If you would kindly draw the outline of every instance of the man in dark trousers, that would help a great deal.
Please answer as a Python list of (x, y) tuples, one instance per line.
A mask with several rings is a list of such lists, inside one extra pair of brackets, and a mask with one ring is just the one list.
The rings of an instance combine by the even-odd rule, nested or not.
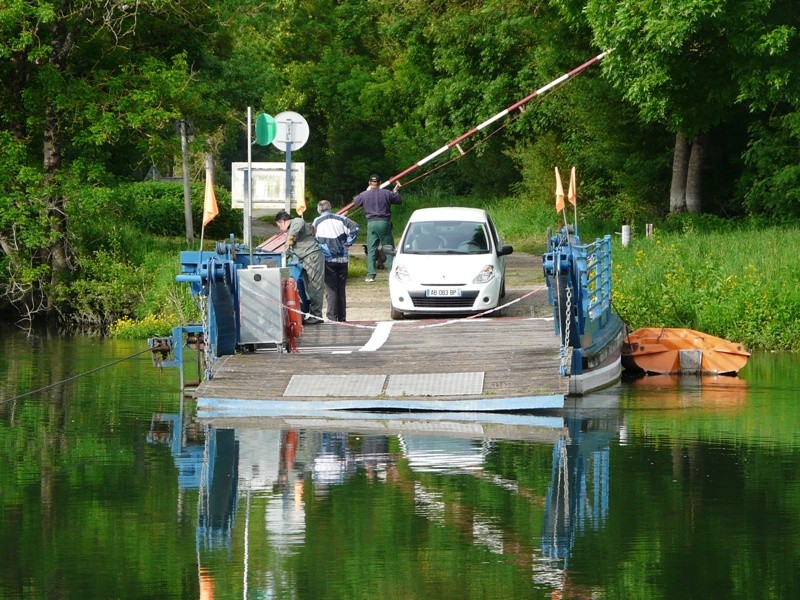
[(327, 309), (326, 316), (329, 321), (346, 322), (346, 287), (348, 272), (348, 259), (349, 249), (355, 240), (359, 232), (359, 226), (349, 218), (331, 212), (331, 203), (327, 200), (323, 200), (318, 203), (317, 208), (319, 215), (313, 222), (312, 229), (325, 257), (325, 284), (327, 295)]
[[(400, 195), (397, 191), (400, 186), (398, 181), (393, 191), (380, 188), (381, 179), (378, 175), (374, 174), (369, 177), (368, 188), (355, 198), (354, 206), (363, 206), (367, 221), (367, 275), (365, 281), (374, 283), (377, 272), (376, 258), (379, 247), (385, 245), (394, 246), (391, 218), (391, 204), (400, 204), (402, 200)], [(391, 269), (392, 263), (392, 256), (387, 256), (387, 269)]]

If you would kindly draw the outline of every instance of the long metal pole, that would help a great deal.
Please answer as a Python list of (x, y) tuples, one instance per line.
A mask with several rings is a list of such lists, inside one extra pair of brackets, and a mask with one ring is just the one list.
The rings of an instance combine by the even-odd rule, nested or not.
[(536, 97), (556, 86), (601, 60), (606, 56), (608, 52), (603, 52), (569, 72), (564, 74), (515, 103), (491, 117), (447, 144), (433, 153), (383, 183), (381, 187), (386, 187), (396, 180), (428, 162), (438, 156), (454, 147), (461, 142), (524, 105)]
[[(385, 187), (451, 149), (461, 142), (516, 110), (540, 95), (583, 71), (604, 58), (611, 51), (609, 50), (598, 55), (559, 77), (481, 123), (424, 158), (382, 183), (381, 188)], [(351, 203), (336, 212), (345, 213), (354, 205)]]
[(291, 212), (292, 186), (291, 163), (292, 141), (292, 122), (291, 118), (287, 118), (286, 129), (286, 136), (285, 140), (286, 144), (286, 150), (285, 154), (286, 160), (285, 168), (286, 168), (285, 186), (286, 190), (285, 199), (285, 208), (286, 212)]
[(244, 212), (244, 232), (245, 242), (249, 251), (250, 263), (251, 265), (253, 260), (252, 253), (252, 201), (253, 197), (252, 160), (252, 143), (251, 139), (252, 131), (252, 108), (248, 106), (247, 113), (247, 137), (248, 159), (248, 167), (246, 176), (247, 180), (247, 194)]

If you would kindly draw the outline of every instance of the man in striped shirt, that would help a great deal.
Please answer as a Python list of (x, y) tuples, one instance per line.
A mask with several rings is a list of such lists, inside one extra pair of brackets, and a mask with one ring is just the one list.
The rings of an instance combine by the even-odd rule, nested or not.
[(329, 201), (323, 200), (318, 203), (317, 208), (319, 215), (313, 222), (313, 230), (325, 257), (325, 284), (327, 295), (327, 307), (326, 316), (329, 321), (346, 321), (346, 285), (348, 273), (348, 250), (358, 235), (359, 227), (355, 222), (344, 216), (331, 213), (331, 205)]

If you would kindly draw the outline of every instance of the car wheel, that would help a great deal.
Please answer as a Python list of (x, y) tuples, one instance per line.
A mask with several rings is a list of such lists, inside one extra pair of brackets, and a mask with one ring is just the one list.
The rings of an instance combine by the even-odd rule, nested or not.
[(396, 310), (393, 306), (390, 309), (390, 315), (393, 320), (403, 320), (404, 318), (404, 314), (400, 311)]
[(503, 279), (500, 290), (499, 297), (500, 299), (504, 299), (506, 296), (506, 292), (505, 279)]

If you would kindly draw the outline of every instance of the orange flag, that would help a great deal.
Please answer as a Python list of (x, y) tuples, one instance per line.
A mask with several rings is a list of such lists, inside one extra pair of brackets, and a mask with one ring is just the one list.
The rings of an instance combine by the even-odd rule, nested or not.
[(302, 215), (305, 211), (307, 207), (306, 202), (304, 197), (298, 199), (296, 205), (295, 210), (297, 214)]
[(565, 207), (564, 200), (564, 194), (563, 187), (558, 167), (555, 167), (556, 185), (556, 211), (559, 212), (563, 211)]
[(577, 193), (576, 188), (576, 168), (572, 166), (569, 186), (568, 197), (568, 201), (574, 206), (576, 206), (576, 197)]
[(210, 178), (207, 174), (205, 188), (204, 207), (202, 221), (202, 226), (206, 225), (217, 216), (219, 212), (211, 177)]

